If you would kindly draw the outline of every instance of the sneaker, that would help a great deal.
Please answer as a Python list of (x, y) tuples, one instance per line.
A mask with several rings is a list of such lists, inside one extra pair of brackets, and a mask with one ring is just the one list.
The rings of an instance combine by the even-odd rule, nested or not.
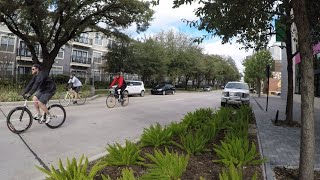
[(49, 123), (51, 121), (52, 117), (52, 115), (51, 114), (47, 114), (47, 117), (45, 123)]
[(42, 115), (40, 114), (38, 114), (34, 116), (33, 119), (36, 120), (40, 120), (42, 117)]

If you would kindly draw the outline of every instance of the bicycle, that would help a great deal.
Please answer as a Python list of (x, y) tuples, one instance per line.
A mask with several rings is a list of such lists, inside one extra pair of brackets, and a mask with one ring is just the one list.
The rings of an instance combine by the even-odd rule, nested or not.
[(124, 107), (128, 105), (129, 103), (129, 98), (127, 93), (123, 92), (123, 99), (121, 100), (120, 90), (119, 88), (117, 93), (112, 89), (111, 91), (110, 89), (110, 94), (108, 96), (106, 100), (106, 104), (109, 108), (113, 108), (116, 104), (116, 102), (121, 103), (122, 106)]
[[(60, 105), (62, 105), (64, 107), (68, 106), (70, 103), (72, 99), (74, 101), (75, 94), (74, 90), (72, 90), (71, 88), (69, 89), (65, 92), (60, 95), (59, 101)], [(79, 93), (78, 91), (78, 95), (77, 104), (79, 105), (83, 105), (86, 101), (86, 96), (80, 91)]]
[[(15, 108), (10, 111), (7, 117), (7, 125), (10, 131), (14, 133), (19, 134), (24, 132), (30, 128), (34, 120), (38, 121), (39, 125), (44, 123), (39, 120), (34, 119), (34, 118), (27, 104), (28, 100), (24, 98), (24, 105)], [(49, 123), (45, 123), (45, 126), (46, 124), (49, 128), (54, 129), (59, 127), (65, 122), (66, 116), (66, 112), (62, 105), (56, 104), (51, 104), (53, 105), (48, 105), (48, 109), (52, 117), (51, 121)], [(44, 118), (46, 119), (46, 114), (44, 114)]]

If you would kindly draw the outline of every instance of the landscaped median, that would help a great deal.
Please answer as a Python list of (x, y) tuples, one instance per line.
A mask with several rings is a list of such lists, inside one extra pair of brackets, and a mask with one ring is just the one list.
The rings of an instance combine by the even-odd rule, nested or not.
[(49, 177), (46, 179), (65, 180), (84, 180), (99, 179), (108, 180), (112, 179), (125, 180), (145, 179), (148, 180), (161, 179), (165, 180), (190, 179), (205, 179), (210, 180), (215, 179), (226, 180), (257, 179), (263, 179), (261, 164), (265, 161), (260, 158), (256, 134), (248, 133), (249, 126), (256, 121), (254, 121), (251, 108), (246, 105), (238, 109), (224, 108), (215, 111), (211, 109), (199, 109), (186, 115), (179, 124), (174, 122), (166, 126), (162, 126), (158, 124), (151, 125), (149, 128), (145, 128), (138, 143), (134, 143), (127, 140), (123, 146), (117, 143), (107, 145), (106, 149), (109, 154), (93, 162), (89, 163), (87, 158), (82, 157), (77, 161), (74, 157), (71, 161), (67, 160), (65, 168), (62, 164), (61, 159), (59, 167), (51, 167), (50, 171), (37, 167)]

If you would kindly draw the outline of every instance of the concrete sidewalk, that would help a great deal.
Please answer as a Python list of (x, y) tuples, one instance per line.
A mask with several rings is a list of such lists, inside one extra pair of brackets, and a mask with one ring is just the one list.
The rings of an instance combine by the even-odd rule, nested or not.
[[(283, 166), (291, 168), (296, 168), (299, 166), (300, 146), (300, 128), (292, 127), (282, 127), (273, 125), (272, 120), (274, 120), (276, 115), (277, 110), (279, 110), (279, 120), (284, 120), (285, 118), (286, 100), (281, 98), (277, 96), (270, 96), (269, 99), (268, 111), (266, 113), (266, 103), (267, 99), (266, 96), (257, 97), (254, 95), (251, 99), (251, 103), (255, 116), (258, 130), (258, 134), (260, 139), (260, 145), (263, 156), (268, 159), (265, 164), (266, 178), (268, 180), (275, 180), (273, 168), (277, 166)], [(316, 143), (315, 168), (320, 169), (320, 131), (318, 130), (320, 127), (320, 102), (319, 98), (315, 98), (315, 125)], [(294, 101), (293, 112), (294, 121), (300, 122), (300, 117), (301, 113), (300, 108), (301, 104), (299, 95), (294, 95)]]

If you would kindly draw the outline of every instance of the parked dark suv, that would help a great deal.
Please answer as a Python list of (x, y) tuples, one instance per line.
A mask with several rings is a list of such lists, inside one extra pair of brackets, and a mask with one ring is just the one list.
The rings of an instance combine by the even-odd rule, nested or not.
[(156, 86), (151, 90), (151, 94), (160, 94), (164, 95), (169, 94), (173, 94), (174, 96), (175, 92), (175, 87), (171, 84), (166, 83), (164, 84), (159, 84)]

